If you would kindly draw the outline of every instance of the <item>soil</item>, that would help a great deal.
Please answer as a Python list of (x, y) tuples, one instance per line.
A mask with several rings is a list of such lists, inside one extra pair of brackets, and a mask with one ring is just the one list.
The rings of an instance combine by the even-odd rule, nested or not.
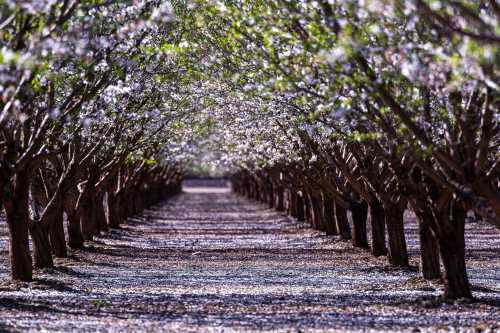
[(411, 213), (407, 217), (406, 230), (412, 267), (403, 269), (388, 266), (386, 258), (374, 258), (366, 251), (353, 248), (351, 244), (313, 230), (265, 206), (234, 195), (226, 188), (188, 186), (182, 194), (129, 220), (120, 229), (109, 232), (88, 243), (83, 251), (73, 251), (68, 259), (56, 259), (55, 269), (34, 272), (37, 279), (31, 283), (9, 283), (6, 227), (4, 221), (0, 225), (0, 331), (118, 332), (131, 331), (228, 332), (262, 331), (285, 332), (359, 332), (363, 331), (446, 332), (494, 332), (500, 330), (500, 232), (484, 222), (467, 223), (467, 264), (475, 301), (440, 302), (439, 297), (442, 287), (439, 281), (428, 282), (419, 277), (417, 225)]

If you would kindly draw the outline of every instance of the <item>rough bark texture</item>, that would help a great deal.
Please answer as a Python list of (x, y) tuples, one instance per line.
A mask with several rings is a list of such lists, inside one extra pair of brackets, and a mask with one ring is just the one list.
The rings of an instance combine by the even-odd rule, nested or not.
[(12, 180), (10, 196), (4, 198), (4, 205), (7, 223), (9, 231), (10, 239), (9, 251), (11, 263), (11, 276), (13, 280), (28, 281), (32, 281), (32, 260), (29, 247), (29, 231), (28, 227), (29, 221), (29, 211), (28, 207), (29, 193), (29, 175), (25, 170), (16, 175), (14, 180)]
[(420, 259), (420, 268), (423, 277), (428, 280), (437, 279), (441, 277), (439, 254), (439, 248), (437, 240), (430, 227), (433, 217), (429, 212), (422, 212), (417, 215), (419, 222)]
[(363, 248), (369, 248), (367, 237), (367, 226), (366, 226), (368, 211), (368, 205), (363, 201), (361, 202), (351, 203), (351, 213), (353, 228), (353, 246)]
[(334, 213), (334, 202), (332, 197), (326, 194), (324, 194), (323, 198), (325, 226), (327, 235), (338, 235), (339, 233), (337, 228), (336, 221)]
[(338, 204), (335, 203), (334, 206), (336, 221), (337, 227), (341, 238), (346, 240), (351, 239), (351, 232), (350, 228), (346, 209), (345, 209)]
[(303, 197), (302, 197), (304, 201), (304, 211), (305, 221), (311, 225), (313, 224), (312, 217), (311, 208), (311, 204), (309, 196), (307, 193), (304, 193)]
[(68, 247), (75, 249), (79, 249), (83, 248), (84, 244), (84, 240), (81, 229), (80, 219), (80, 215), (76, 207), (77, 196), (75, 190), (68, 192), (64, 201), (65, 210), (67, 217), (68, 221), (67, 225), (68, 241)]
[(297, 214), (297, 216), (296, 216), (298, 221), (304, 221), (305, 219), (305, 204), (303, 194), (299, 195), (296, 195)]
[(406, 241), (404, 231), (404, 210), (399, 205), (385, 204), (384, 212), (388, 235), (389, 251), (389, 255), (388, 257), (390, 264), (397, 266), (407, 266), (409, 265)]
[(97, 235), (97, 225), (95, 217), (95, 212), (93, 209), (93, 205), (92, 198), (89, 194), (85, 194), (81, 200), (79, 210), (80, 208), (80, 218), (82, 231), (82, 235), (85, 240), (92, 240), (95, 235)]
[(106, 219), (106, 216), (104, 208), (104, 197), (103, 193), (100, 193), (94, 196), (93, 205), (93, 210), (95, 211), (95, 215), (97, 227), (98, 231), (104, 231), (102, 232), (108, 231), (108, 227)]
[(38, 268), (48, 268), (53, 267), (53, 263), (51, 251), (51, 246), (49, 241), (48, 232), (47, 228), (39, 221), (35, 221), (31, 223), (29, 229), (34, 249), (34, 253), (33, 257), (34, 261), (34, 266)]
[(323, 202), (321, 194), (321, 192), (315, 191), (310, 195), (310, 199), (311, 205), (313, 226), (316, 230), (325, 231), (326, 231), (325, 220), (324, 222)]
[(277, 185), (275, 188), (275, 192), (276, 200), (275, 198), (276, 203), (275, 208), (276, 206), (276, 210), (280, 211), (284, 211), (284, 190), (282, 186)]
[(441, 220), (441, 225), (442, 231), (439, 237), (439, 246), (445, 272), (444, 277), (444, 283), (445, 287), (444, 294), (444, 298), (449, 299), (472, 298), (465, 262), (465, 249), (464, 230), (466, 214), (465, 210), (454, 205), (451, 216), (443, 212), (440, 216)]
[(370, 209), (371, 225), (372, 238), (371, 251), (374, 256), (381, 256), (387, 254), (387, 250), (385, 242), (385, 218), (383, 209), (380, 203), (373, 203), (369, 205)]
[(56, 206), (50, 216), (47, 216), (47, 222), (49, 226), (49, 238), (52, 251), (55, 256), (59, 258), (63, 258), (67, 257), (67, 253), (65, 236), (64, 231), (63, 206), (62, 201), (63, 200), (57, 199)]
[(119, 228), (121, 222), (120, 205), (120, 199), (119, 195), (113, 194), (108, 193), (108, 201), (107, 199), (108, 207), (108, 215), (107, 213), (108, 221), (108, 227), (111, 228)]
[(289, 215), (296, 218), (298, 217), (298, 213), (297, 208), (298, 210), (297, 203), (297, 192), (294, 188), (290, 188), (288, 191), (288, 211)]

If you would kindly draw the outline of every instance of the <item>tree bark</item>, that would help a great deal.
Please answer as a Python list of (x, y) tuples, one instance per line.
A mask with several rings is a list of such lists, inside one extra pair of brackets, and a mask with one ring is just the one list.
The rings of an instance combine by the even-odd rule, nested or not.
[(440, 216), (441, 222), (441, 232), (439, 238), (439, 248), (445, 272), (444, 277), (444, 298), (451, 300), (462, 298), (472, 298), (471, 292), (466, 269), (465, 260), (465, 249), (464, 230), (466, 215), (466, 211), (460, 207), (455, 203), (451, 210), (451, 217), (445, 212), (441, 212)]
[(73, 249), (82, 249), (84, 246), (84, 240), (81, 229), (80, 220), (80, 216), (76, 210), (72, 210), (70, 211), (66, 211), (68, 220), (67, 230), (68, 234), (68, 246)]
[(99, 193), (94, 196), (93, 201), (93, 210), (95, 211), (95, 215), (98, 232), (103, 231), (108, 231), (108, 226), (106, 222), (106, 214), (105, 214), (103, 197), (104, 197), (103, 193)]
[(38, 268), (48, 268), (53, 267), (53, 261), (51, 251), (51, 246), (49, 241), (48, 232), (48, 228), (39, 221), (33, 221), (30, 225), (29, 229), (33, 244), (34, 250), (34, 266)]
[(351, 239), (351, 232), (348, 220), (347, 213), (346, 209), (345, 209), (338, 204), (334, 202), (334, 208), (336, 220), (337, 227), (340, 235), (342, 239), (347, 240)]
[(32, 260), (29, 247), (29, 231), (28, 227), (29, 219), (29, 208), (28, 204), (29, 196), (29, 175), (27, 171), (21, 171), (16, 175), (12, 181), (10, 195), (4, 198), (4, 206), (9, 233), (10, 242), (9, 246), (11, 267), (11, 276), (13, 280), (28, 281), (32, 281)]
[(305, 204), (303, 194), (302, 192), (301, 195), (297, 194), (296, 197), (297, 215), (296, 217), (298, 221), (305, 221), (306, 216), (305, 215)]
[(284, 211), (284, 190), (282, 186), (277, 186), (275, 187), (276, 205), (276, 210), (279, 211)]
[(437, 279), (441, 277), (439, 254), (439, 248), (437, 240), (430, 227), (433, 217), (431, 213), (422, 212), (416, 215), (419, 220), (419, 233), (421, 260), (420, 265), (423, 278), (427, 280)]
[(80, 219), (83, 239), (86, 240), (91, 241), (96, 234), (97, 236), (97, 226), (95, 216), (95, 211), (93, 210), (92, 195), (87, 193), (81, 198), (79, 210), (80, 212)]
[(304, 201), (304, 215), (305, 221), (311, 225), (312, 225), (311, 209), (311, 205), (310, 201), (309, 196), (305, 191), (302, 197)]
[(368, 210), (368, 205), (363, 201), (359, 202), (351, 203), (351, 212), (353, 228), (353, 246), (361, 248), (369, 248), (367, 237), (367, 228), (366, 226)]
[(327, 194), (324, 193), (323, 199), (324, 211), (324, 217), (325, 221), (326, 233), (328, 235), (338, 235), (339, 233), (337, 228), (336, 221), (334, 213), (334, 201), (332, 197)]
[(317, 191), (314, 191), (310, 196), (311, 207), (312, 213), (312, 220), (313, 228), (320, 231), (326, 231), (326, 228), (324, 220), (323, 203), (321, 192)]
[(386, 203), (384, 206), (384, 212), (386, 224), (387, 225), (389, 249), (389, 254), (388, 259), (390, 264), (397, 266), (405, 267), (409, 265), (406, 241), (404, 231), (404, 210), (397, 204)]
[(275, 200), (274, 191), (274, 187), (272, 182), (266, 180), (264, 183), (265, 191), (265, 196), (264, 200), (266, 201), (270, 208), (274, 208), (275, 206), (274, 198)]
[(377, 257), (387, 254), (387, 249), (385, 243), (385, 221), (384, 212), (382, 207), (378, 201), (369, 205), (370, 210), (371, 224), (372, 243), (371, 250), (372, 254)]
[(51, 246), (52, 251), (55, 256), (59, 258), (63, 258), (67, 257), (66, 241), (65, 238), (64, 228), (63, 207), (62, 200), (56, 198), (56, 207), (51, 215), (47, 217), (49, 228), (49, 238)]
[(288, 191), (288, 214), (293, 217), (297, 218), (298, 217), (297, 206), (297, 192), (292, 186)]
[(108, 207), (108, 227), (111, 228), (119, 228), (121, 221), (120, 210), (119, 212), (120, 206), (120, 199), (119, 195), (112, 194), (108, 193), (108, 201), (107, 199)]

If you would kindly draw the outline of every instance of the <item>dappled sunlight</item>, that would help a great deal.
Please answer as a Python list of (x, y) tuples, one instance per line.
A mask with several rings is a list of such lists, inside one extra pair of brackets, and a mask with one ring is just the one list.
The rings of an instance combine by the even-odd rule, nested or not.
[(0, 331), (169, 332), (324, 332), (500, 332), (500, 18), (500, 0), (121, 0), (0, 0)]
[[(64, 265), (57, 276), (48, 271), (39, 272), (40, 278), (28, 286), (0, 289), (1, 321), (7, 323), (15, 319), (17, 328), (28, 329), (42, 326), (49, 330), (69, 330), (77, 321), (79, 329), (92, 330), (158, 330), (207, 331), (220, 329), (233, 330), (287, 330), (298, 328), (312, 330), (377, 328), (406, 329), (414, 326), (431, 329), (445, 325), (471, 327), (478, 323), (494, 323), (498, 318), (500, 257), (474, 257), (478, 251), (496, 251), (500, 243), (500, 237), (490, 238), (488, 244), (482, 241), (486, 234), (500, 235), (485, 225), (467, 233), (470, 250), (469, 270), (475, 296), (485, 304), (434, 304), (425, 300), (441, 293), (441, 285), (420, 280), (417, 271), (393, 268), (385, 265), (385, 258), (374, 258), (368, 253), (334, 237), (325, 237), (323, 233), (306, 228), (259, 203), (254, 203), (229, 193), (226, 188), (208, 187), (185, 187), (183, 193), (169, 201), (132, 218), (118, 230), (87, 244), (87, 251), (73, 253), (75, 261), (58, 260), (55, 270)], [(409, 244), (415, 244), (414, 219), (407, 227)], [(415, 248), (410, 260), (418, 265), (418, 252)], [(60, 287), (47, 288), (44, 280)], [(2, 247), (6, 246), (4, 228), (2, 232)], [(3, 268), (0, 274), (4, 278), (7, 273)]]

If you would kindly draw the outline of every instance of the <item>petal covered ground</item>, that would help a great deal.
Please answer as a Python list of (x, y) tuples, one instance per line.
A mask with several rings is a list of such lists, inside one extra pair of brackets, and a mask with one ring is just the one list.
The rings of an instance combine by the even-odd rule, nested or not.
[[(265, 206), (237, 197), (225, 188), (186, 187), (183, 194), (128, 221), (123, 227), (88, 243), (85, 251), (73, 252), (70, 259), (57, 259), (54, 270), (37, 271), (35, 283), (14, 285), (5, 281), (0, 287), (0, 331), (169, 331), (192, 332), (273, 331), (293, 332), (354, 331), (496, 331), (500, 330), (500, 232), (483, 223), (471, 223), (467, 226), (468, 266), (476, 302), (439, 303), (432, 298), (441, 292), (439, 284), (421, 281), (415, 268), (405, 270), (388, 267), (385, 258), (373, 258), (368, 252), (353, 248), (350, 244), (312, 230)], [(2, 221), (0, 229), (0, 279), (8, 281), (7, 245), (5, 225)], [(412, 265), (418, 265), (418, 243), (415, 223), (410, 216), (407, 233)]]

